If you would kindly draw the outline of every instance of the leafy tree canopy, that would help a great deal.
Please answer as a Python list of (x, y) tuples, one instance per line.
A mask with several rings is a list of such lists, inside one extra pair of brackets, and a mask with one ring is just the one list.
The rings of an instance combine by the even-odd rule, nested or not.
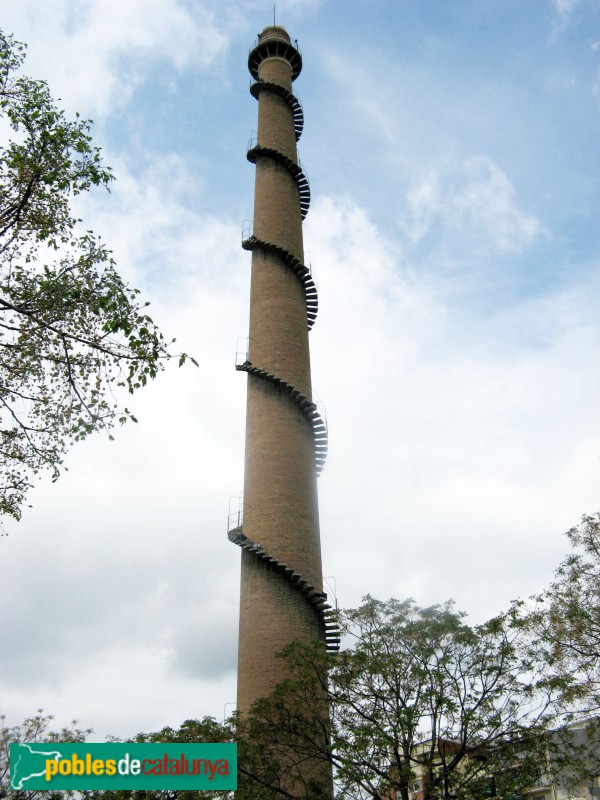
[(12, 129), (12, 137), (0, 150), (0, 471), (0, 514), (18, 519), (34, 474), (48, 469), (56, 480), (68, 446), (97, 430), (109, 431), (117, 421), (135, 420), (128, 408), (119, 409), (112, 393), (120, 386), (131, 392), (146, 384), (172, 355), (165, 340), (138, 298), (138, 291), (127, 286), (117, 273), (110, 251), (92, 231), (83, 231), (70, 208), (74, 197), (96, 186), (107, 188), (113, 178), (109, 168), (103, 167), (98, 146), (93, 146), (90, 122), (77, 116), (71, 121), (55, 105), (45, 81), (18, 75), (25, 57), (25, 46), (0, 31), (0, 115), (6, 130)]
[[(185, 720), (178, 729), (167, 726), (156, 732), (138, 734), (131, 740), (137, 743), (195, 743), (204, 742), (208, 743), (229, 742), (233, 741), (235, 732), (229, 723), (218, 723), (213, 717), (204, 717), (200, 720)], [(167, 790), (163, 791), (153, 790), (122, 790), (120, 791), (109, 791), (81, 792), (82, 796), (88, 800), (211, 800), (232, 800), (233, 796), (231, 792), (221, 791)]]
[(53, 716), (44, 714), (43, 710), (39, 709), (32, 717), (25, 719), (21, 725), (7, 727), (4, 723), (4, 717), (0, 717), (0, 798), (10, 798), (10, 800), (63, 800), (67, 793), (60, 791), (24, 790), (10, 790), (9, 767), (10, 743), (53, 742), (83, 742), (92, 733), (91, 729), (82, 729), (75, 719), (69, 726), (56, 730), (52, 728)]
[(562, 699), (565, 712), (571, 719), (586, 714), (598, 714), (600, 710), (600, 513), (583, 517), (581, 523), (566, 533), (573, 550), (560, 564), (548, 589), (533, 598), (531, 603), (518, 602), (513, 609), (515, 620), (533, 635), (533, 646), (537, 651), (534, 657), (563, 687)]
[(578, 687), (582, 689), (587, 711), (597, 713), (600, 709), (600, 514), (584, 517), (579, 525), (566, 533), (573, 550), (561, 563), (555, 573), (554, 579), (546, 591), (537, 598), (539, 605), (531, 618), (538, 632), (549, 646), (549, 656), (552, 662), (562, 673), (576, 678)]
[[(518, 795), (522, 789), (532, 785), (546, 761), (546, 732), (552, 720), (552, 686), (537, 680), (534, 666), (508, 618), (501, 617), (471, 628), (451, 603), (421, 609), (412, 600), (380, 602), (368, 596), (360, 608), (342, 614), (345, 636), (354, 638), (354, 645), (333, 657), (320, 646), (295, 645), (286, 651), (292, 677), (277, 688), (273, 696), (257, 703), (248, 722), (250, 742), (268, 741), (271, 755), (279, 753), (279, 772), (300, 773), (306, 761), (320, 759), (333, 765), (339, 798), (407, 798), (417, 789), (424, 800)], [(315, 698), (323, 698), (330, 708), (329, 722), (324, 715)]]
[(530, 658), (540, 676), (554, 685), (556, 692), (555, 704), (564, 724), (553, 732), (549, 740), (549, 760), (551, 771), (558, 776), (569, 794), (581, 795), (581, 785), (596, 787), (600, 773), (600, 513), (584, 516), (580, 524), (566, 532), (572, 549), (555, 571), (554, 577), (547, 589), (525, 601), (516, 601), (511, 608), (512, 625), (527, 635)]
[[(276, 687), (272, 695), (257, 702), (248, 714), (218, 724), (214, 719), (188, 720), (176, 729), (170, 727), (134, 738), (139, 742), (206, 742), (235, 741), (238, 745), (238, 789), (234, 796), (240, 800), (324, 800), (331, 797), (331, 777), (333, 773), (336, 800), (482, 800), (489, 797), (516, 798), (541, 780), (573, 787), (592, 782), (598, 773), (598, 721), (560, 727), (566, 681), (539, 662), (540, 650), (532, 645), (531, 629), (512, 613), (500, 616), (481, 625), (469, 626), (451, 602), (422, 609), (411, 600), (382, 602), (367, 596), (360, 607), (339, 614), (346, 647), (338, 655), (327, 652), (321, 642), (292, 644), (281, 653), (289, 668), (289, 677)], [(198, 800), (202, 795), (227, 800), (229, 792), (82, 792), (88, 800)]]

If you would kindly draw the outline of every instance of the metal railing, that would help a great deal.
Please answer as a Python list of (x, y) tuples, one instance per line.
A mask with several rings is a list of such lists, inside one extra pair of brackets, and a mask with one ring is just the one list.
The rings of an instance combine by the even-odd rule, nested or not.
[[(242, 230), (241, 239), (242, 243), (255, 239), (260, 240), (261, 236), (255, 236), (254, 231), (254, 220), (243, 219), (242, 222)], [(318, 288), (317, 281), (313, 271), (312, 264), (309, 258), (309, 254), (305, 250), (304, 255), (304, 261), (301, 262), (311, 277), (316, 288)], [(278, 232), (285, 240), (287, 237), (288, 226), (284, 226), (282, 230)], [(285, 250), (286, 248), (276, 242), (269, 242)], [(262, 227), (260, 219), (256, 223), (259, 229)]]
[(234, 530), (242, 528), (243, 520), (243, 491), (238, 497), (229, 497), (229, 508), (227, 528), (228, 533)]

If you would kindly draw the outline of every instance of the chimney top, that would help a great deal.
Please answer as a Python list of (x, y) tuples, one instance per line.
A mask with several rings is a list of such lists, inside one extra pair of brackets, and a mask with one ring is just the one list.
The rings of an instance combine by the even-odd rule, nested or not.
[(272, 25), (267, 27), (259, 34), (258, 41), (261, 45), (265, 40), (276, 39), (282, 40), (289, 44), (291, 43), (290, 37), (286, 30), (281, 26)]
[(259, 67), (263, 60), (274, 57), (283, 58), (289, 62), (292, 70), (292, 81), (298, 76), (302, 68), (302, 57), (296, 40), (292, 43), (289, 35), (283, 26), (271, 25), (263, 29), (249, 54), (248, 65), (249, 70), (255, 80), (258, 80), (258, 73)]

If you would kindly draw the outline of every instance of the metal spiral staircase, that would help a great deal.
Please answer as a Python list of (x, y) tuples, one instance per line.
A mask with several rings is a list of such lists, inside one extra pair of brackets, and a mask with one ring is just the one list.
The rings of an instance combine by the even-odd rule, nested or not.
[(297, 185), (300, 197), (301, 219), (304, 220), (309, 210), (311, 197), (309, 181), (302, 168), (301, 163), (293, 160), (272, 146), (273, 143), (266, 142), (258, 143), (257, 138), (254, 134), (248, 143), (247, 158), (251, 163), (255, 164), (258, 157), (262, 156), (269, 158), (285, 168), (289, 173)]
[[(327, 651), (339, 651), (340, 632), (336, 610), (327, 603), (327, 594), (319, 591), (290, 566), (280, 562), (258, 543), (248, 538), (243, 531), (241, 510), (229, 516), (228, 539), (260, 562), (279, 574), (308, 602), (318, 616)], [(328, 435), (326, 421), (312, 400), (280, 376), (251, 363), (246, 350), (236, 355), (236, 370), (245, 372), (274, 386), (294, 403), (311, 426), (314, 438), (316, 474), (320, 474), (325, 464), (328, 447)], [(264, 58), (279, 54), (291, 62), (293, 79), (300, 72), (302, 60), (298, 49), (281, 41), (267, 41), (251, 49), (248, 64), (255, 81), (250, 86), (250, 92), (258, 100), (262, 91), (272, 92), (282, 99), (291, 109), (296, 141), (300, 138), (303, 129), (304, 117), (301, 105), (297, 98), (282, 85), (259, 79), (258, 68)], [(249, 227), (242, 233), (242, 247), (247, 251), (260, 250), (274, 256), (297, 276), (304, 291), (308, 331), (314, 324), (318, 310), (317, 290), (310, 268), (282, 246), (254, 235), (253, 228)], [(247, 157), (252, 164), (262, 157), (270, 159), (286, 169), (295, 182), (299, 192), (301, 216), (304, 221), (310, 205), (310, 185), (301, 164), (282, 153), (270, 142), (258, 141), (255, 136), (249, 142)]]
[(299, 592), (317, 613), (323, 628), (327, 651), (339, 651), (340, 643), (340, 631), (337, 619), (337, 610), (327, 603), (327, 594), (317, 590), (297, 572), (286, 564), (280, 562), (262, 548), (260, 544), (252, 541), (244, 534), (242, 525), (243, 515), (241, 509), (229, 515), (228, 524), (228, 539), (262, 563), (282, 576), (295, 590)]
[(259, 249), (278, 257), (282, 263), (291, 269), (301, 282), (305, 296), (308, 330), (311, 330), (316, 320), (318, 309), (318, 297), (317, 288), (311, 272), (311, 269), (283, 247), (274, 243), (261, 239), (254, 235), (251, 224), (242, 232), (242, 248), (248, 251)]
[(311, 426), (313, 431), (315, 447), (315, 463), (317, 475), (321, 473), (324, 467), (327, 456), (328, 446), (328, 436), (326, 422), (317, 405), (291, 384), (274, 374), (255, 366), (249, 361), (247, 352), (236, 354), (236, 370), (243, 371), (270, 382), (284, 394), (290, 397), (299, 408)]
[(303, 130), (304, 122), (304, 116), (302, 107), (300, 101), (290, 92), (282, 86), (276, 83), (262, 80), (258, 80), (250, 84), (250, 93), (258, 100), (259, 95), (262, 90), (268, 90), (280, 96), (288, 105), (292, 112), (294, 120), (295, 137), (297, 142), (299, 140)]

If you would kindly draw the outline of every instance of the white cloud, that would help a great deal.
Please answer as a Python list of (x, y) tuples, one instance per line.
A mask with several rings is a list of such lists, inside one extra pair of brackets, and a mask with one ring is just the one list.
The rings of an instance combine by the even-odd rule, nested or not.
[[(311, 336), (315, 389), (326, 403), (330, 432), (330, 457), (319, 483), (325, 574), (336, 574), (340, 603), (352, 606), (366, 591), (436, 603), (451, 595), (479, 620), (545, 584), (565, 548), (561, 533), (597, 505), (600, 442), (597, 421), (599, 325), (594, 301), (598, 294), (597, 269), (578, 263), (580, 249), (560, 256), (572, 288), (536, 288), (538, 297), (511, 297), (500, 307), (489, 284), (488, 261), (525, 270), (529, 264), (517, 257), (546, 234), (541, 217), (528, 209), (518, 190), (528, 180), (518, 168), (532, 159), (521, 134), (501, 144), (522, 154), (513, 162), (494, 151), (505, 125), (523, 125), (512, 99), (528, 100), (507, 71), (495, 87), (473, 73), (469, 42), (441, 29), (439, 43), (457, 65), (450, 76), (427, 57), (432, 41), (413, 28), (424, 55), (412, 66), (380, 46), (388, 31), (357, 35), (313, 86), (306, 99), (307, 118), (326, 120), (313, 139), (323, 155), (337, 159), (342, 196), (316, 196), (304, 229), (320, 287), (320, 314)], [(75, 447), (69, 456), (70, 471), (54, 486), (43, 480), (32, 497), (35, 506), (2, 542), (5, 594), (0, 695), (12, 722), (38, 707), (94, 725), (100, 738), (109, 732), (126, 735), (209, 713), (221, 719), (224, 705), (235, 699), (239, 551), (225, 538), (228, 498), (242, 490), (245, 381), (233, 368), (236, 338), (247, 334), (250, 257), (239, 248), (239, 221), (213, 212), (211, 193), (235, 214), (240, 197), (202, 172), (202, 158), (212, 158), (210, 135), (221, 136), (230, 122), (214, 118), (215, 127), (203, 129), (195, 153), (165, 157), (136, 150), (136, 170), (108, 154), (118, 178), (111, 195), (94, 194), (82, 207), (83, 218), (113, 247), (119, 270), (153, 302), (150, 311), (167, 334), (199, 359), (200, 368), (172, 369), (130, 400), (141, 423), (119, 430), (113, 444), (98, 437)], [(214, 2), (72, 2), (19, 0), (5, 10), (3, 23), (32, 45), (29, 73), (48, 77), (67, 106), (87, 113), (119, 107), (145, 125), (157, 119), (127, 100), (156, 67), (213, 69), (228, 43)], [(455, 263), (471, 252), (471, 270), (441, 276), (418, 254), (430, 244), (434, 255), (449, 253)], [(239, 32), (247, 28), (247, 10), (262, 12), (255, 1), (223, 5)], [(574, 229), (555, 234), (576, 240), (590, 262), (593, 247)], [(335, 22), (331, 4), (322, 4), (324, 37)], [(469, 302), (477, 291), (485, 294), (486, 314)], [(559, 186), (544, 184), (545, 197), (563, 198)], [(404, 207), (403, 228), (392, 225)]]
[(215, 26), (212, 12), (201, 1), (191, 6), (177, 0), (81, 0), (51, 0), (41, 5), (33, 0), (23, 0), (8, 6), (2, 24), (19, 39), (36, 43), (30, 46), (26, 69), (27, 74), (46, 79), (55, 97), (61, 97), (69, 110), (80, 110), (85, 115), (106, 115), (124, 107), (135, 89), (146, 81), (148, 72), (154, 65), (167, 64), (179, 70), (189, 66), (207, 68), (227, 47), (228, 37)]
[(575, 12), (583, 6), (586, 0), (551, 0), (551, 4), (556, 14), (553, 27), (549, 41), (555, 41), (562, 35), (565, 30), (571, 26)]
[(577, 7), (581, 5), (582, 0), (552, 0), (552, 4), (554, 8), (562, 17), (566, 17), (570, 16)]
[(519, 208), (514, 187), (499, 166), (486, 156), (472, 156), (457, 167), (439, 167), (423, 177), (409, 190), (407, 200), (407, 217), (401, 221), (402, 230), (411, 242), (415, 243), (425, 237), (436, 224), (441, 224), (446, 235), (459, 238), (463, 249), (493, 250), (503, 254), (520, 252), (544, 232), (543, 223), (536, 217), (525, 212)]
[(592, 363), (600, 340), (598, 326), (590, 323), (596, 287), (588, 285), (478, 317), (460, 296), (406, 266), (395, 243), (354, 204), (333, 197), (312, 209), (307, 228), (311, 250), (319, 254), (320, 315), (313, 333), (314, 384), (327, 405), (331, 454), (321, 481), (322, 524), (326, 572), (335, 572), (342, 605), (353, 605), (368, 591), (382, 595), (415, 596), (418, 602), (437, 602), (453, 595), (460, 606), (481, 619), (502, 609), (512, 597), (527, 594), (544, 584), (564, 547), (560, 534), (596, 503), (594, 487), (600, 475), (597, 454), (600, 448), (594, 400), (600, 388), (597, 376), (584, 365)]
[(98, 436), (76, 446), (68, 456), (68, 470), (55, 485), (43, 480), (32, 496), (33, 507), (5, 541), (6, 592), (20, 599), (16, 607), (5, 603), (2, 624), (11, 662), (2, 670), (4, 710), (14, 722), (39, 706), (93, 725), (101, 738), (108, 733), (127, 735), (210, 713), (221, 719), (224, 702), (234, 701), (239, 551), (226, 540), (227, 498), (240, 492), (243, 478), (244, 378), (234, 371), (235, 339), (247, 330), (248, 256), (241, 250), (238, 224), (189, 210), (189, 188), (183, 161), (174, 157), (134, 179), (120, 163), (119, 180), (110, 196), (88, 198), (84, 216), (109, 238), (121, 272), (152, 301), (150, 311), (167, 336), (177, 335), (177, 344), (198, 358), (200, 368), (172, 366), (138, 396), (117, 398), (134, 410), (140, 422), (116, 431), (114, 443)]
[[(320, 314), (311, 337), (315, 388), (326, 402), (330, 429), (330, 457), (320, 482), (325, 573), (336, 576), (340, 603), (354, 605), (365, 592), (437, 602), (451, 595), (478, 619), (498, 611), (513, 597), (543, 585), (564, 546), (560, 535), (596, 499), (598, 438), (595, 426), (598, 378), (585, 366), (598, 349), (598, 329), (589, 305), (596, 293), (583, 286), (574, 296), (554, 296), (482, 322), (477, 333), (465, 338), (463, 310), (403, 263), (402, 248), (351, 199), (334, 197), (315, 202), (307, 220), (306, 243), (315, 258), (320, 290)], [(224, 704), (235, 700), (235, 653), (240, 555), (225, 537), (227, 498), (242, 486), (244, 379), (232, 369), (235, 338), (246, 331), (249, 256), (240, 250), (237, 225), (192, 213), (177, 194), (167, 193), (169, 174), (179, 181), (180, 167), (175, 159), (166, 170), (150, 171), (137, 183), (121, 169), (122, 181), (97, 223), (109, 229), (122, 268), (135, 275), (140, 263), (169, 274), (173, 285), (155, 303), (163, 328), (176, 334), (199, 359), (200, 369), (172, 370), (131, 401), (141, 422), (119, 431), (115, 443), (92, 439), (71, 451), (69, 472), (55, 485), (41, 484), (34, 496), (35, 507), (5, 542), (5, 594), (19, 602), (6, 605), (3, 692), (11, 721), (40, 706), (94, 725), (99, 734), (129, 735), (209, 713), (221, 718)], [(528, 329), (536, 320), (547, 331), (545, 349), (513, 352), (501, 344), (507, 331)]]

